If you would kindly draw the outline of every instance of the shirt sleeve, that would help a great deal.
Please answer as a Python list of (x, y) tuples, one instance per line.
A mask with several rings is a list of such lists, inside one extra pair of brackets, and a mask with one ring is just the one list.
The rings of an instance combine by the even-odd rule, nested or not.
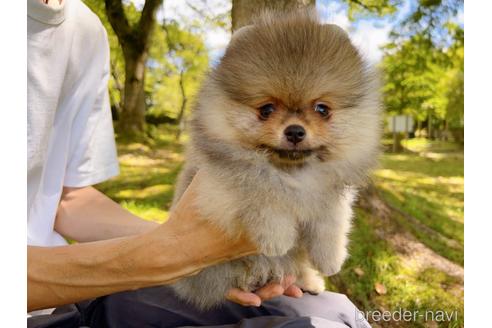
[(80, 106), (72, 124), (69, 156), (65, 173), (64, 186), (71, 187), (81, 187), (88, 186), (102, 182), (118, 174), (119, 168), (113, 129), (108, 89), (109, 69), (109, 47), (106, 32), (102, 26), (99, 30), (98, 41), (92, 52), (91, 59), (84, 70), (82, 81), (77, 88), (76, 96), (80, 97)]

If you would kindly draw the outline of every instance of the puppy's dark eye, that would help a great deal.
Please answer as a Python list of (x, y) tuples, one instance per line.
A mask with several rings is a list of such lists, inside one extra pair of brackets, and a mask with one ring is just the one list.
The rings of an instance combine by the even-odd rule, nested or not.
[(317, 103), (319, 104), (316, 104), (314, 110), (319, 113), (322, 117), (328, 117), (330, 113), (330, 108), (326, 105), (321, 103)]
[(261, 106), (259, 109), (259, 111), (261, 119), (267, 119), (275, 110), (275, 108), (273, 104), (268, 104)]

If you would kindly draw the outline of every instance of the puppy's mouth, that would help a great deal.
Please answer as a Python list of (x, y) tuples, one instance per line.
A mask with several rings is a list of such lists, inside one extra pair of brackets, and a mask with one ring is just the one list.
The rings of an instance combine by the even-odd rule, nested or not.
[(276, 148), (261, 144), (259, 148), (268, 152), (271, 154), (276, 155), (277, 158), (283, 161), (295, 162), (296, 163), (302, 162), (313, 154), (314, 149), (290, 149)]
[(302, 160), (312, 154), (313, 150), (309, 149), (304, 150), (276, 149), (272, 149), (273, 152), (280, 158), (284, 159), (297, 161), (298, 160)]

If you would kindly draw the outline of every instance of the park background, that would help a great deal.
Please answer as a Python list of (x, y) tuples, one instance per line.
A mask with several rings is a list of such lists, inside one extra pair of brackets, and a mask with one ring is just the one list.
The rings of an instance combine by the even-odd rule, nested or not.
[[(416, 320), (371, 320), (374, 327), (463, 327), (464, 231), (464, 167), (463, 162), (464, 132), (464, 16), (463, 1), (429, 0), (195, 0), (83, 0), (99, 17), (106, 28), (111, 50), (111, 74), (109, 89), (121, 170), (121, 175), (96, 187), (129, 210), (146, 219), (162, 222), (167, 218), (176, 178), (183, 163), (183, 148), (187, 141), (186, 121), (193, 106), (194, 97), (207, 70), (216, 65), (224, 51), (232, 31), (246, 22), (258, 8), (272, 7), (284, 9), (314, 4), (322, 20), (343, 27), (369, 62), (379, 68), (381, 73), (386, 132), (382, 141), (384, 152), (381, 157), (379, 168), (373, 173), (369, 187), (362, 193), (356, 211), (350, 247), (351, 255), (340, 273), (327, 279), (327, 289), (344, 293), (364, 311), (420, 311)], [(395, 120), (400, 120), (405, 129), (394, 131)]]

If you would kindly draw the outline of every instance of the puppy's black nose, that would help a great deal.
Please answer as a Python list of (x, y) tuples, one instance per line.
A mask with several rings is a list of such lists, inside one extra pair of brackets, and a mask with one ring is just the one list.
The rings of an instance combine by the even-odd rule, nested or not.
[(306, 133), (305, 129), (302, 126), (298, 125), (290, 125), (284, 130), (284, 134), (289, 142), (293, 143), (294, 144), (300, 143), (305, 137)]

